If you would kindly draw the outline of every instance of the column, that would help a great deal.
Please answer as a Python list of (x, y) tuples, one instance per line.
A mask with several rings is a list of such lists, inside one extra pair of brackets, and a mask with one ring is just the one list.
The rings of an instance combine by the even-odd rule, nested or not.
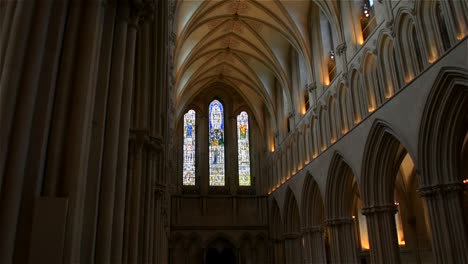
[[(48, 27), (51, 9), (51, 3), (42, 3), (35, 7), (33, 2), (17, 3), (13, 30), (18, 26), (25, 30), (29, 30), (29, 22), (32, 22), (32, 33), (28, 36), (26, 32), (15, 32), (15, 37), (9, 40), (5, 69), (1, 74), (0, 87), (0, 122), (2, 130), (0, 134), (0, 190), (2, 190), (0, 204), (0, 263), (7, 263), (12, 262), (22, 197), (24, 179), (28, 153), (38, 85), (40, 79)], [(34, 10), (34, 20), (29, 19), (33, 8)], [(14, 54), (21, 56), (18, 58), (10, 57)], [(25, 41), (29, 43), (19, 43), (15, 41)], [(24, 56), (24, 65), (20, 65)], [(19, 14), (27, 16), (19, 18)], [(20, 62), (16, 63), (17, 58)]]
[(327, 259), (326, 257), (326, 253), (324, 235), (324, 228), (321, 226), (312, 226), (303, 229), (304, 247), (304, 257), (305, 263), (309, 264), (316, 263), (326, 263)]
[(96, 244), (96, 261), (99, 263), (105, 263), (110, 261), (111, 255), (112, 231), (112, 226), (114, 211), (118, 148), (119, 138), (123, 84), (123, 78), (125, 71), (125, 58), (127, 31), (127, 22), (129, 14), (129, 7), (125, 5), (118, 6), (112, 53), (112, 57), (110, 87), (108, 101), (104, 142), (102, 171), (101, 175), (102, 179), (99, 203), (99, 213)]
[(300, 233), (292, 232), (293, 233), (288, 233), (283, 235), (284, 241), (284, 245), (285, 257), (286, 263), (301, 263), (303, 262), (302, 257), (302, 253), (301, 249), (302, 247), (300, 241), (301, 236)]
[[(0, 126), (2, 129), (2, 133), (0, 133), (0, 191), (3, 184), (4, 171), (10, 139), (10, 135), (13, 124), (13, 119), (15, 111), (15, 106), (17, 99), (21, 77), (23, 73), (23, 62), (27, 49), (28, 39), (35, 3), (24, 1), (18, 1), (16, 5), (12, 19), (11, 32), (15, 32), (11, 36), (0, 40), (3, 46), (5, 57), (0, 62), (2, 66), (0, 74)], [(0, 241), (0, 255), (4, 256), (1, 251), (3, 246)], [(34, 62), (34, 59), (29, 61)], [(40, 52), (35, 55), (40, 54)]]
[(467, 232), (463, 214), (463, 193), (466, 188), (462, 183), (446, 184), (434, 185), (420, 188), (419, 192), (425, 201), (429, 220), (432, 245), (432, 249), (436, 263), (459, 263), (468, 261), (468, 240), (466, 236)]
[(133, 20), (127, 27), (125, 59), (125, 67), (123, 79), (123, 92), (121, 106), (118, 147), (116, 180), (115, 195), (115, 208), (113, 217), (112, 236), (112, 244), (111, 257), (112, 263), (121, 263), (123, 255), (124, 223), (125, 213), (130, 210), (125, 205), (125, 199), (127, 192), (127, 184), (129, 173), (128, 167), (129, 157), (130, 131), (131, 115), (132, 97), (134, 88), (133, 83), (134, 78), (135, 56), (135, 51), (137, 28)]
[(139, 132), (136, 134), (136, 138), (135, 155), (133, 160), (134, 166), (134, 172), (132, 176), (131, 182), (132, 188), (130, 192), (130, 207), (128, 210), (129, 216), (129, 226), (128, 230), (129, 234), (128, 243), (128, 263), (138, 263), (138, 249), (139, 245), (140, 223), (141, 188), (142, 188), (141, 184), (142, 178), (145, 172), (144, 169), (145, 149), (144, 151), (146, 140), (146, 136), (144, 132)]
[(116, 12), (116, 5), (109, 3), (106, 7), (104, 23), (104, 28), (100, 50), (100, 56), (97, 85), (97, 89), (94, 110), (88, 170), (86, 175), (87, 181), (86, 185), (85, 211), (83, 219), (83, 224), (85, 228), (82, 235), (82, 248), (81, 261), (84, 263), (92, 263), (95, 259), (95, 255), (96, 237), (98, 221), (99, 198), (101, 183), (101, 172), (103, 160), (103, 155), (106, 119), (106, 110), (110, 87), (109, 86), (112, 58), (112, 46), (114, 38), (114, 28)]
[(395, 217), (397, 210), (396, 204), (389, 204), (391, 205), (386, 205), (367, 207), (363, 208), (362, 212), (366, 217), (368, 229), (370, 248), (370, 258), (372, 263), (401, 263), (396, 226)]
[(326, 220), (326, 224), (329, 230), (330, 235), (331, 263), (358, 263), (357, 254), (357, 248), (355, 236), (354, 226), (354, 222), (352, 218), (338, 218), (336, 219), (332, 219)]
[(64, 263), (81, 263), (81, 248), (83, 228), (84, 205), (86, 190), (86, 174), (88, 170), (88, 166), (95, 98), (97, 86), (97, 74), (99, 62), (105, 4), (99, 1), (92, 1), (77, 7), (71, 4), (71, 10), (78, 9), (78, 33), (73, 45), (76, 49), (71, 73), (70, 82), (64, 84), (72, 87), (67, 108), (69, 109), (66, 122), (66, 135), (64, 139), (63, 152), (59, 160), (60, 166), (59, 177), (61, 184), (59, 190), (59, 195), (68, 196), (68, 204), (67, 227), (65, 236)]

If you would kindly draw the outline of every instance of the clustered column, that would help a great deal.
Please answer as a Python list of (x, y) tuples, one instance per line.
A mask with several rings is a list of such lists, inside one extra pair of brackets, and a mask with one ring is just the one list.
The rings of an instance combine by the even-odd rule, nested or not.
[(326, 253), (324, 235), (325, 229), (321, 226), (311, 226), (313, 227), (304, 228), (302, 231), (304, 242), (304, 255), (305, 263), (311, 264), (312, 263), (326, 263)]
[[(166, 93), (168, 65), (168, 16), (170, 7), (167, 1), (138, 0), (73, 2), (65, 0), (59, 3), (54, 1), (6, 1), (0, 15), (0, 151), (0, 263), (28, 263), (32, 251), (36, 262), (59, 263), (164, 263), (167, 249), (168, 201), (164, 172), (167, 133), (161, 129), (166, 127), (167, 115), (162, 112), (171, 93)], [(136, 104), (134, 92), (143, 90), (154, 99), (144, 104)], [(135, 112), (143, 113), (138, 116), (148, 119), (148, 123), (135, 123)], [(54, 236), (44, 236), (42, 230), (54, 230)], [(45, 220), (53, 218), (55, 222), (49, 226)], [(162, 36), (152, 37), (153, 32)], [(155, 77), (153, 70), (160, 74)]]
[(366, 217), (367, 222), (370, 246), (370, 256), (372, 263), (400, 263), (400, 255), (398, 241), (395, 218), (397, 208), (395, 204), (391, 204), (389, 205), (375, 206), (363, 208), (362, 212)]
[(357, 263), (356, 242), (354, 228), (354, 220), (351, 218), (340, 218), (336, 219), (330, 219), (325, 222), (328, 227), (330, 237), (331, 259), (331, 263)]
[(424, 199), (427, 206), (427, 210), (430, 226), (431, 236), (435, 262), (440, 263), (455, 263), (464, 260), (468, 260), (468, 253), (467, 228), (464, 221), (463, 212), (463, 199), (464, 186), (460, 183), (455, 183), (451, 184), (442, 184), (420, 188), (419, 192)]

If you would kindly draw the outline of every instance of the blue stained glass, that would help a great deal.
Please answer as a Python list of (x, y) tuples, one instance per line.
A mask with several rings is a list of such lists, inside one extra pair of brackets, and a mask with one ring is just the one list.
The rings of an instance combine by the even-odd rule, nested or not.
[(196, 114), (194, 110), (189, 110), (184, 116), (184, 131), (183, 154), (183, 186), (195, 186), (195, 149), (196, 143), (195, 130)]
[(209, 182), (210, 186), (225, 186), (225, 166), (224, 137), (224, 113), (223, 106), (217, 99), (211, 102), (209, 109)]

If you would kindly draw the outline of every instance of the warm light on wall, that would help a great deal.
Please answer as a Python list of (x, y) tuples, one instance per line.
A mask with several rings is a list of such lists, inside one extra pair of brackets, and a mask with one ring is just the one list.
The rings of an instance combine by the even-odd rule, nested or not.
[(428, 57), (428, 61), (431, 65), (432, 64), (438, 59), (438, 53), (435, 47), (432, 47), (431, 50), (431, 54), (429, 58)]
[(406, 83), (410, 83), (414, 78), (415, 77), (411, 74), (407, 74), (405, 77), (405, 81)]
[(358, 44), (362, 46), (364, 43), (364, 39), (362, 35), (360, 37), (359, 35), (357, 42), (358, 40)]
[(273, 144), (271, 147), (271, 151), (272, 153), (275, 152), (275, 146)]
[(366, 217), (360, 213), (359, 214), (359, 228), (361, 244), (362, 249), (367, 250), (371, 249), (370, 248), (368, 234)]
[(375, 111), (375, 107), (373, 106), (369, 106), (368, 110), (369, 112), (370, 113)]
[[(404, 236), (402, 221), (401, 216), (399, 210), (397, 210), (397, 212), (395, 215), (395, 219), (397, 230), (398, 244), (401, 246), (407, 245), (406, 244)], [(395, 206), (399, 206), (399, 202), (395, 202)]]
[(466, 179), (464, 180), (463, 181), (464, 184), (468, 184), (468, 179)]

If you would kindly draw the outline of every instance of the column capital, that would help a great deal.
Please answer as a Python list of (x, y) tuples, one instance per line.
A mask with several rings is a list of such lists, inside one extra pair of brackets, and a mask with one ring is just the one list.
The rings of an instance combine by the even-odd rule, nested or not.
[(398, 210), (396, 204), (389, 204), (385, 205), (378, 205), (367, 207), (362, 208), (362, 214), (366, 216), (384, 212), (389, 212), (395, 214), (396, 214)]
[(310, 83), (306, 85), (309, 92), (312, 93), (315, 89), (316, 91), (317, 86), (316, 82), (311, 82), (313, 83)]
[(301, 237), (301, 234), (298, 232), (289, 232), (291, 233), (287, 233), (283, 234), (283, 240), (293, 240), (297, 239)]
[(320, 226), (311, 226), (302, 228), (302, 232), (303, 234), (314, 233), (324, 233), (325, 230), (323, 226), (319, 225)]
[(347, 47), (346, 43), (344, 42), (340, 44), (336, 47), (336, 51), (338, 56), (342, 56), (346, 53)]
[(335, 226), (345, 225), (349, 225), (354, 223), (354, 219), (352, 218), (336, 218), (334, 219), (329, 219), (325, 220), (325, 225), (330, 227)]
[(431, 197), (443, 195), (448, 193), (459, 192), (463, 191), (466, 188), (463, 183), (459, 182), (454, 182), (456, 183), (451, 183), (439, 184), (421, 187), (418, 191), (421, 197)]
[(154, 0), (134, 0), (129, 4), (131, 4), (130, 8), (131, 8), (129, 25), (133, 26), (137, 28), (138, 28), (139, 25), (153, 20), (155, 11), (155, 5), (156, 7)]

